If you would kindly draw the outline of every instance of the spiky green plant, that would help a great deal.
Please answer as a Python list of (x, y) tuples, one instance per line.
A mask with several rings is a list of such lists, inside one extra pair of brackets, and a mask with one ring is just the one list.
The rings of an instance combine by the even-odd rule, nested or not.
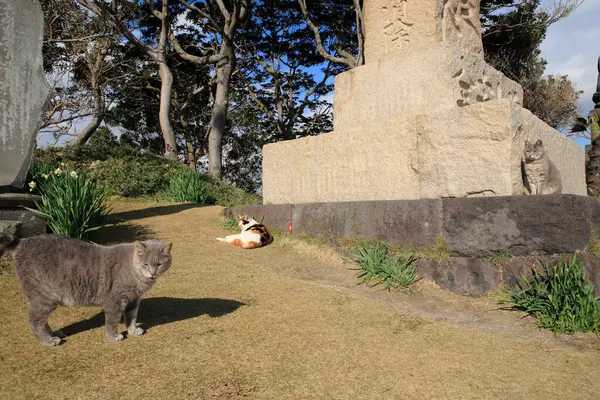
[(559, 265), (550, 266), (548, 263), (540, 262), (541, 271), (532, 268), (532, 278), (521, 277), (522, 282), (519, 287), (508, 291), (508, 300), (514, 308), (537, 316), (539, 328), (551, 330), (555, 333), (596, 332), (600, 331), (600, 298), (594, 296), (591, 283), (586, 282), (585, 276), (578, 259), (574, 256), (571, 260), (567, 261), (563, 257)]
[(194, 171), (188, 170), (184, 170), (182, 171), (178, 171), (171, 179), (167, 190), (165, 196), (168, 200), (176, 202), (189, 202), (203, 204), (215, 204), (214, 188), (213, 184)]
[(358, 246), (358, 250), (353, 259), (359, 266), (358, 284), (367, 284), (373, 286), (383, 284), (386, 289), (394, 288), (398, 290), (406, 288), (415, 282), (420, 278), (413, 264), (416, 259), (412, 254), (405, 257), (394, 257), (389, 254), (387, 247), (379, 242), (371, 242), (366, 244), (362, 243)]
[(36, 209), (27, 209), (44, 220), (53, 233), (79, 239), (87, 240), (92, 232), (110, 224), (105, 223), (107, 215), (110, 211), (107, 200), (107, 194), (94, 180), (87, 177), (85, 171), (80, 172), (72, 171), (68, 173), (58, 168), (50, 174), (43, 173), (35, 182), (35, 188), (41, 196), (41, 200), (35, 200)]

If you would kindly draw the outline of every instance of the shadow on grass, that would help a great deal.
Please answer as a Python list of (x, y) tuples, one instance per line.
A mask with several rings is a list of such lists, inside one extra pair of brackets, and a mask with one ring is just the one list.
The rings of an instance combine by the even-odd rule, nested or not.
[(102, 245), (109, 245), (121, 243), (130, 243), (138, 240), (140, 241), (152, 239), (154, 238), (155, 232), (145, 226), (134, 223), (124, 223), (102, 228), (92, 234), (90, 239), (95, 243)]
[[(233, 312), (245, 304), (234, 300), (214, 298), (188, 299), (182, 298), (157, 297), (153, 298), (142, 299), (139, 310), (138, 321), (143, 328), (148, 329), (153, 327), (197, 317), (206, 314), (213, 318), (222, 316)], [(69, 336), (89, 330), (103, 327), (105, 322), (104, 312), (100, 312), (89, 319), (74, 323), (61, 329), (65, 336)]]
[(183, 204), (169, 205), (141, 209), (114, 213), (110, 215), (110, 222), (116, 223), (125, 220), (133, 220), (166, 215), (174, 214), (193, 208), (206, 207), (207, 205), (187, 203)]

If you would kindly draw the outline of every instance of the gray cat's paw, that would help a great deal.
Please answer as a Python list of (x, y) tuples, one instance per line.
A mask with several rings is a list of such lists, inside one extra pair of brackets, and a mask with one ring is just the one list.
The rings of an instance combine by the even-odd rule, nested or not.
[(65, 338), (66, 336), (63, 332), (62, 330), (59, 330), (54, 332), (54, 335), (60, 338)]
[(128, 330), (128, 333), (133, 336), (142, 336), (145, 332), (146, 331), (142, 328), (140, 327), (136, 327)]
[(62, 340), (60, 337), (52, 337), (46, 341), (40, 343), (44, 346), (52, 347), (53, 346), (57, 346), (61, 344)]
[(124, 338), (123, 334), (119, 334), (117, 335), (112, 337), (108, 337), (109, 340), (113, 342), (117, 342), (123, 340)]

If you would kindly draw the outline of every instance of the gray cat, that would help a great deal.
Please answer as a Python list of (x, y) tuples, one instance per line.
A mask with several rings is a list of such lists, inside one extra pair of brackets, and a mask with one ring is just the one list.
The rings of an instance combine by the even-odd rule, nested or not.
[(28, 300), (29, 322), (34, 334), (44, 346), (53, 346), (61, 344), (61, 332), (53, 332), (47, 322), (50, 314), (59, 305), (70, 307), (78, 305), (90, 306), (95, 305), (104, 307), (106, 335), (110, 341), (120, 341), (124, 336), (117, 331), (122, 315), (125, 314), (125, 323), (128, 333), (133, 336), (141, 336), (145, 330), (135, 326), (140, 299), (153, 286), (157, 277), (170, 268), (172, 243), (166, 244), (156, 241), (137, 242), (106, 247), (91, 244), (83, 241), (55, 235), (43, 235), (20, 240), (11, 235), (0, 233), (0, 256), (5, 249), (12, 250), (15, 259), (17, 276)]
[(524, 168), (525, 180), (530, 194), (537, 195), (552, 194), (561, 193), (562, 189), (561, 179), (558, 171), (555, 165), (551, 162), (546, 154), (541, 140), (538, 140), (533, 144), (525, 140), (524, 163)]

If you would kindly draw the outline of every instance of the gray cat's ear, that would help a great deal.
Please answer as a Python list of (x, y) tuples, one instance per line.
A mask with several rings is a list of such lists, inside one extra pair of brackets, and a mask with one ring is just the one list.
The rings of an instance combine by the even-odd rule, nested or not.
[(525, 140), (525, 146), (529, 146), (530, 144), (531, 143), (527, 140)]
[(541, 139), (538, 139), (535, 144), (536, 147), (542, 147), (542, 143)]
[(161, 251), (165, 253), (170, 254), (172, 247), (172, 243), (168, 243), (162, 247), (161, 250)]
[(146, 248), (145, 244), (139, 241), (135, 241), (135, 244), (136, 250), (141, 251), (145, 251), (146, 249)]

